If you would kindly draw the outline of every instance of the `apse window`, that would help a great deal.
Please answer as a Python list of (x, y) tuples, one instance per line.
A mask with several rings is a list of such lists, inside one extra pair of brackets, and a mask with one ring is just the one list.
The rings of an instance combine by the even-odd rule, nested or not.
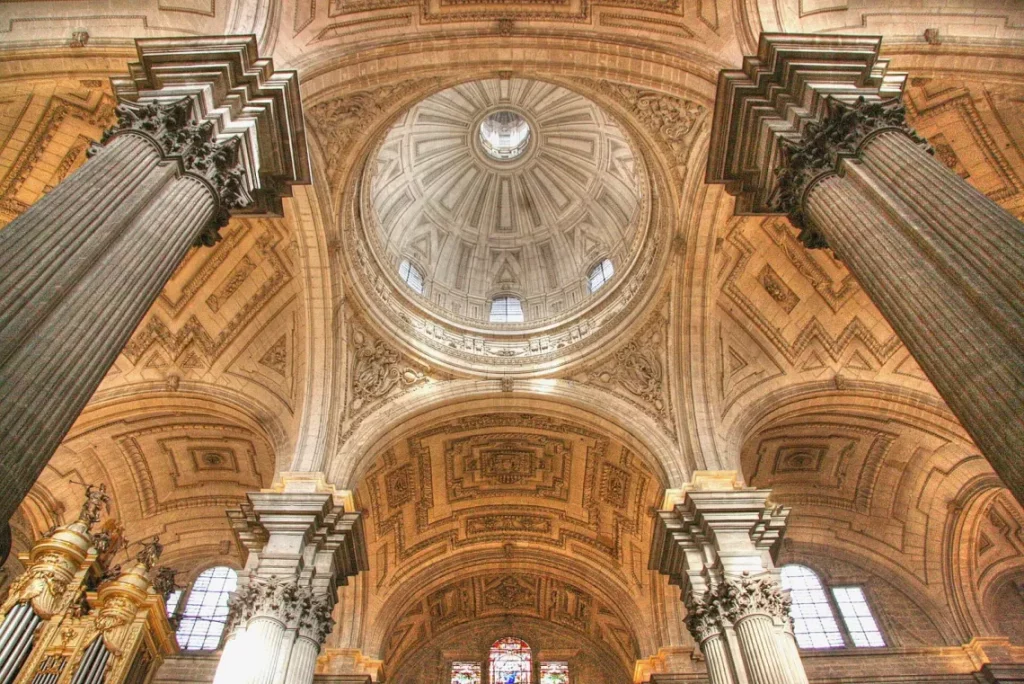
[(489, 658), (490, 668), (490, 684), (531, 684), (532, 668), (532, 652), (529, 646), (523, 640), (513, 637), (506, 637), (499, 640), (492, 645)]
[(480, 124), (479, 137), (482, 148), (489, 157), (498, 161), (510, 161), (520, 157), (527, 148), (531, 137), (531, 129), (526, 119), (513, 111), (501, 110), (488, 115)]
[(524, 315), (520, 299), (510, 296), (497, 297), (492, 300), (489, 321), (493, 323), (520, 323), (524, 322)]
[(481, 667), (479, 663), (465, 662), (453, 662), (451, 668), (451, 684), (481, 684)]
[(184, 601), (184, 608), (180, 612), (180, 621), (176, 636), (181, 650), (215, 650), (219, 647), (228, 613), (228, 599), (231, 592), (235, 591), (237, 584), (237, 573), (231, 568), (220, 566), (205, 570), (196, 579), (186, 593), (177, 592), (170, 597), (167, 608), (169, 616), (174, 616), (179, 609), (179, 605)]
[(419, 294), (423, 294), (424, 286), (423, 276), (419, 269), (408, 260), (403, 260), (399, 267), (399, 276), (410, 288)]
[(598, 290), (614, 276), (614, 266), (610, 259), (606, 258), (594, 266), (589, 273), (589, 290), (592, 294)]
[[(781, 570), (783, 588), (790, 591), (791, 613), (794, 623), (794, 634), (800, 647), (812, 649), (852, 647), (884, 647), (885, 642), (861, 587), (834, 587), (829, 593), (816, 573), (809, 568), (799, 565), (785, 565)], [(836, 618), (837, 608), (842, 620), (841, 624)]]

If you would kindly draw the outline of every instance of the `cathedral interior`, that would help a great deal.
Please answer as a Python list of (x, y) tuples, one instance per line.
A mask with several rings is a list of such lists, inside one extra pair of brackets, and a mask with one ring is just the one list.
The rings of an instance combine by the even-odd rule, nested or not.
[(8, 524), (0, 534), (0, 684), (640, 684), (1024, 683), (1024, 160), (1024, 3), (1011, 0), (0, 0), (0, 498)]

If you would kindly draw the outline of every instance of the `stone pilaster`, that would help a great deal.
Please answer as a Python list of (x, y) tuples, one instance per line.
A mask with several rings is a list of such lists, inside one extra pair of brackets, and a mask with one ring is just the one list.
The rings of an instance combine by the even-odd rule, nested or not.
[(680, 586), (687, 611), (686, 624), (706, 659), (711, 684), (806, 684), (807, 679), (796, 651), (789, 614), (789, 601), (780, 584), (774, 561), (784, 531), (788, 509), (768, 503), (769, 490), (740, 487), (732, 474), (697, 473), (692, 486), (680, 494), (680, 501), (659, 515), (652, 544), (651, 566)]
[(321, 483), (307, 479), (286, 482), (279, 490), (248, 494), (248, 502), (238, 510), (228, 512), (240, 546), (247, 552), (245, 570), (230, 604), (228, 639), (214, 682), (218, 684), (275, 684), (312, 682), (317, 655), (335, 625), (332, 615), (339, 587), (348, 583), (348, 578), (367, 568), (360, 514), (346, 511), (339, 498)]
[(709, 182), (723, 183), (736, 198), (736, 213), (786, 213), (809, 248), (829, 247), (847, 264), (1007, 486), (1024, 503), (1024, 463), (1018, 454), (1024, 441), (1024, 300), (1019, 283), (1024, 282), (1024, 225), (932, 157), (927, 144), (907, 125), (900, 99), (906, 75), (887, 72), (887, 62), (879, 58), (880, 38), (764, 34), (757, 56), (745, 59), (743, 69), (720, 74), (707, 177)]
[(8, 520), (189, 248), (216, 241), (218, 229), (232, 212), (278, 210), (287, 184), (310, 182), (295, 73), (274, 71), (271, 62), (257, 58), (254, 38), (214, 38), (139, 40), (139, 62), (131, 66), (131, 76), (113, 81), (119, 98), (118, 121), (86, 164), (0, 232), (0, 482), (0, 520)]

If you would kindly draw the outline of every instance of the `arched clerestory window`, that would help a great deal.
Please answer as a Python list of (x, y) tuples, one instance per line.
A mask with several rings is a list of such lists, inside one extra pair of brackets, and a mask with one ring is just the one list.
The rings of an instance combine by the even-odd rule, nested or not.
[(206, 650), (215, 650), (220, 647), (228, 611), (228, 599), (231, 592), (235, 591), (237, 584), (237, 572), (231, 568), (224, 566), (216, 566), (203, 571), (187, 589), (177, 590), (167, 599), (167, 615), (178, 620), (176, 636), (180, 648), (185, 651)]
[(868, 604), (862, 586), (833, 587), (829, 590), (813, 570), (803, 565), (789, 564), (781, 567), (781, 577), (783, 588), (789, 590), (795, 637), (800, 648), (819, 649), (854, 647), (881, 647), (887, 645)]

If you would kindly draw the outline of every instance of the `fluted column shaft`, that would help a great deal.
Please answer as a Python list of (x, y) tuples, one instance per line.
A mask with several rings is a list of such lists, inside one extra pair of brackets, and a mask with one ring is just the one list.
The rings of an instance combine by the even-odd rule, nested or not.
[(191, 245), (213, 218), (220, 204), (215, 190), (206, 180), (185, 172), (180, 160), (166, 158), (155, 139), (136, 131), (118, 134), (77, 172), (0, 231), (0, 482), (0, 513), (6, 521), (16, 508)]
[(276, 619), (264, 616), (257, 616), (248, 622), (244, 638), (247, 649), (246, 657), (249, 666), (248, 677), (229, 680), (236, 684), (273, 684), (286, 627), (283, 623)]
[(706, 663), (711, 684), (735, 684), (736, 680), (733, 675), (728, 650), (728, 645), (723, 634), (719, 632), (704, 639), (698, 644)]
[(317, 658), (320, 652), (320, 644), (313, 638), (300, 634), (293, 646), (285, 680), (286, 684), (313, 684)]
[(1018, 499), (1024, 502), (1024, 462), (1019, 455), (1024, 436), (1024, 224), (947, 169), (902, 130), (884, 130), (864, 141), (857, 156), (841, 160), (837, 173), (821, 178), (806, 191), (803, 204), (808, 225), (817, 230), (856, 276), (989, 461)]
[(793, 684), (800, 680), (790, 676), (786, 654), (782, 649), (779, 640), (776, 626), (770, 616), (762, 614), (754, 614), (740, 619), (734, 624), (745, 668), (750, 681), (762, 684)]
[(660, 513), (652, 542), (652, 566), (681, 587), (687, 613), (686, 626), (704, 656), (711, 684), (807, 684), (807, 678), (792, 638), (788, 596), (782, 588), (774, 562), (788, 516), (787, 508), (769, 503), (769, 490), (739, 487), (733, 472), (698, 473), (678, 503)]

